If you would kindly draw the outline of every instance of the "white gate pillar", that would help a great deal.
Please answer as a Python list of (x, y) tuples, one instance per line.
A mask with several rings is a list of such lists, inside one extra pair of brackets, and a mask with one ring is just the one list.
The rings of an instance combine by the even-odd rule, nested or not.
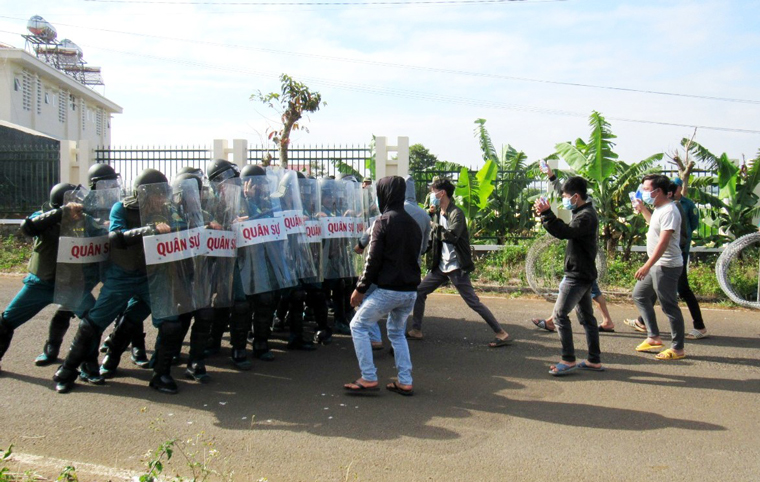
[[(397, 137), (397, 146), (392, 146), (388, 145), (386, 137), (376, 137), (375, 142), (376, 159), (375, 172), (377, 179), (393, 175), (404, 177), (409, 174), (409, 137)], [(389, 153), (394, 152), (397, 154), (395, 159), (389, 159)]]

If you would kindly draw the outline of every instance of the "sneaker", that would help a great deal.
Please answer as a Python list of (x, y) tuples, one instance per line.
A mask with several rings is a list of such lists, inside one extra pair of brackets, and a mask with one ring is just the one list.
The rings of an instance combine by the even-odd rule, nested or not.
[(174, 394), (178, 393), (178, 387), (176, 383), (173, 378), (169, 375), (163, 375), (155, 374), (149, 383), (150, 387), (155, 389), (160, 392), (170, 394)]
[(314, 343), (316, 344), (329, 345), (332, 341), (332, 332), (328, 330), (318, 330), (314, 337)]
[(631, 327), (632, 328), (636, 331), (638, 332), (647, 333), (647, 329), (645, 325), (639, 323), (638, 319), (624, 319), (624, 324)]
[(79, 372), (79, 376), (80, 380), (96, 385), (101, 385), (105, 383), (105, 379), (100, 373), (100, 368), (98, 365), (90, 366), (90, 363), (84, 362), (80, 367)]
[(351, 330), (349, 326), (345, 323), (341, 322), (336, 322), (333, 329), (334, 333), (344, 335), (349, 335), (351, 334)]
[(242, 349), (243, 350), (233, 350), (231, 358), (232, 363), (237, 369), (242, 370), (250, 370), (252, 367), (252, 363), (248, 358), (246, 350)]
[(149, 360), (146, 353), (144, 349), (132, 347), (131, 350), (131, 361), (137, 366), (141, 368), (148, 368)]
[(201, 383), (205, 383), (209, 381), (211, 377), (207, 373), (205, 365), (202, 361), (190, 363), (185, 372), (186, 377), (193, 380)]

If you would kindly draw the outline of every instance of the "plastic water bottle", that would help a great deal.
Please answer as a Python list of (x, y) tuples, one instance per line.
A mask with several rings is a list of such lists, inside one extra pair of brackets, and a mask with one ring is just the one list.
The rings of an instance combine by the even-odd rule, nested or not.
[(545, 159), (541, 159), (539, 162), (541, 170), (544, 172), (547, 172), (549, 168), (548, 164)]

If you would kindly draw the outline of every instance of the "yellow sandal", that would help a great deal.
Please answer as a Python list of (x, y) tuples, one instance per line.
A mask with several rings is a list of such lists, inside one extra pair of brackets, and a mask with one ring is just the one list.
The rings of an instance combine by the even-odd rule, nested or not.
[(678, 360), (686, 358), (686, 354), (679, 354), (671, 348), (669, 348), (655, 355), (655, 359), (660, 360)]

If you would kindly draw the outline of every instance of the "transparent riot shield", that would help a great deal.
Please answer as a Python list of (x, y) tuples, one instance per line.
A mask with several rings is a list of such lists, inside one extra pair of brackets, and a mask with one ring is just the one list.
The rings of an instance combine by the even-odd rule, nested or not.
[(273, 196), (277, 188), (268, 176), (242, 177), (243, 197), (243, 206), (241, 210), (246, 218), (236, 224), (236, 229), (238, 252), (238, 263), (244, 292), (249, 295), (273, 291), (295, 286), (298, 282), (295, 265), (289, 245), (279, 196)]
[(92, 289), (101, 281), (108, 263), (110, 246), (108, 238), (109, 217), (111, 208), (120, 198), (120, 189), (107, 189), (91, 191), (85, 187), (65, 193), (58, 250), (54, 298), (54, 302), (69, 310), (76, 311), (86, 297), (90, 297)]
[(303, 206), (299, 184), (303, 179), (299, 179), (295, 171), (285, 170), (279, 180), (277, 191), (272, 195), (280, 198), (281, 210), (292, 258), (298, 279), (313, 279), (319, 277), (319, 268), (310, 252), (305, 223), (309, 218)]
[(322, 260), (324, 279), (331, 279), (350, 278), (355, 276), (355, 270), (352, 259), (353, 248), (355, 239), (355, 217), (350, 208), (350, 204), (347, 194), (347, 182), (328, 179), (319, 179), (319, 185), (321, 200), (321, 206), (319, 215), (322, 229), (323, 247)]
[(220, 308), (233, 306), (234, 301), (233, 278), (237, 254), (235, 224), (240, 213), (242, 198), (242, 186), (239, 178), (233, 178), (212, 185), (208, 194), (202, 202), (206, 227), (203, 242), (205, 246), (205, 255), (196, 257), (196, 271), (201, 274), (195, 290), (198, 307), (215, 307)]
[(304, 282), (311, 283), (321, 283), (324, 279), (324, 275), (322, 259), (323, 250), (322, 247), (322, 226), (319, 215), (321, 211), (321, 192), (316, 179), (310, 179), (298, 179), (298, 181), (305, 220), (304, 225), (307, 256), (312, 259), (315, 266), (316, 272), (315, 276), (311, 278), (302, 278)]
[(201, 242), (204, 234), (204, 224), (198, 188), (196, 180), (186, 180), (172, 184), (160, 183), (144, 185), (137, 188), (141, 222), (143, 226), (152, 228), (153, 235), (143, 236), (151, 309), (154, 319), (168, 318), (193, 311), (199, 307), (194, 299), (195, 290), (194, 283), (204, 283), (195, 271), (194, 257), (206, 254), (204, 246)]

